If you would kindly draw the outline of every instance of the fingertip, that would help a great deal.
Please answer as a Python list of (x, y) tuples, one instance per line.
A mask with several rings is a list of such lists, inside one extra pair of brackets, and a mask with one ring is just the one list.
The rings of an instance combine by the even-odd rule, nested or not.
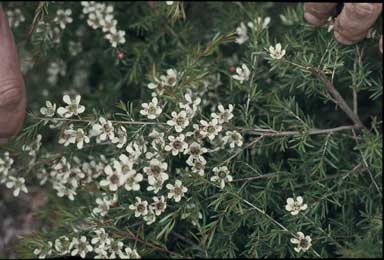
[(334, 36), (337, 41), (342, 44), (346, 45), (350, 45), (354, 43), (354, 42), (345, 37), (336, 30), (334, 30)]
[(309, 23), (315, 26), (319, 26), (323, 25), (326, 21), (327, 20), (321, 19), (315, 16), (309, 12), (305, 12), (304, 15), (305, 20)]

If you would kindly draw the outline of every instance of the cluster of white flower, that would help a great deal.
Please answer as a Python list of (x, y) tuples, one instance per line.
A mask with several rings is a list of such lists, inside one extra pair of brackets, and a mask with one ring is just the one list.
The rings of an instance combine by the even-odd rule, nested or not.
[(16, 198), (20, 193), (20, 191), (22, 191), (26, 193), (28, 193), (28, 191), (25, 185), (25, 179), (22, 177), (14, 177), (15, 173), (12, 168), (14, 161), (10, 156), (8, 152), (5, 152), (0, 159), (0, 184), (6, 183), (5, 184), (5, 186), (10, 189), (13, 189), (13, 194)]
[[(248, 22), (247, 25), (250, 29), (256, 32), (260, 32), (263, 30), (267, 29), (269, 24), (271, 20), (269, 16), (263, 19), (262, 17), (257, 17), (252, 21)], [(248, 31), (246, 26), (243, 21), (242, 23), (241, 21), (239, 28), (238, 26), (236, 29), (237, 38), (235, 40), (236, 43), (240, 45), (244, 43), (249, 40)]]
[(25, 22), (25, 18), (20, 9), (18, 8), (16, 8), (12, 10), (7, 10), (6, 15), (7, 13), (8, 22), (10, 26), (10, 28), (17, 28), (21, 23)]
[(89, 161), (82, 161), (76, 156), (70, 161), (64, 156), (58, 160), (51, 165), (48, 171), (43, 168), (37, 176), (40, 181), (40, 184), (43, 185), (48, 182), (52, 185), (53, 189), (57, 191), (57, 196), (62, 197), (66, 197), (71, 200), (73, 200), (77, 194), (77, 190), (80, 186), (84, 186), (92, 182), (102, 174), (105, 166), (107, 162), (104, 156), (100, 156), (100, 158), (89, 157)]
[(114, 9), (113, 5), (108, 4), (104, 3), (100, 3), (95, 1), (82, 1), (81, 4), (84, 8), (82, 10), (83, 14), (87, 15), (87, 24), (93, 29), (101, 29), (104, 34), (105, 34), (105, 38), (109, 41), (112, 47), (115, 48), (120, 44), (124, 44), (126, 42), (125, 35), (125, 30), (117, 30), (117, 25), (118, 21), (114, 18)]
[(100, 228), (94, 229), (90, 232), (91, 239), (88, 239), (85, 235), (71, 237), (66, 236), (62, 236), (56, 239), (54, 242), (48, 241), (46, 245), (36, 248), (33, 252), (38, 258), (42, 259), (53, 256), (63, 256), (67, 255), (76, 256), (83, 258), (89, 257), (89, 253), (93, 253), (95, 254), (94, 258), (112, 259), (116, 258), (127, 259), (139, 259), (140, 257), (137, 250), (125, 245), (122, 241), (117, 240), (113, 238), (106, 232), (104, 228)]

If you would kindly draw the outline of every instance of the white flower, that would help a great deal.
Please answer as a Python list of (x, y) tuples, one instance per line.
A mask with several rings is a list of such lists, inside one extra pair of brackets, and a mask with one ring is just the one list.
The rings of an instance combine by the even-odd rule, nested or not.
[(93, 232), (97, 235), (95, 236), (93, 236), (91, 242), (93, 244), (98, 244), (99, 247), (103, 247), (105, 245), (110, 245), (111, 241), (108, 234), (106, 233), (104, 228), (100, 228), (96, 230)]
[(82, 149), (84, 144), (85, 143), (89, 143), (90, 141), (89, 137), (86, 135), (83, 129), (80, 128), (75, 130), (69, 129), (68, 129), (64, 131), (64, 135), (69, 136), (69, 137), (66, 142), (67, 143), (76, 143), (78, 149)]
[(183, 134), (179, 134), (181, 135), (175, 137), (173, 136), (168, 136), (168, 140), (171, 142), (167, 145), (166, 145), (164, 149), (167, 151), (172, 151), (172, 155), (175, 156), (182, 152), (186, 149), (188, 148), (188, 144), (184, 141), (185, 137)]
[(185, 186), (183, 186), (181, 181), (180, 180), (176, 180), (175, 183), (175, 185), (169, 184), (166, 185), (166, 187), (169, 191), (168, 196), (169, 200), (173, 198), (175, 202), (179, 202), (184, 195), (188, 190)]
[(193, 143), (189, 145), (188, 149), (186, 149), (184, 153), (187, 154), (189, 154), (189, 156), (186, 162), (188, 165), (193, 166), (195, 160), (205, 160), (202, 154), (207, 153), (207, 148), (203, 147), (198, 143), (197, 142), (193, 142)]
[(111, 206), (116, 202), (117, 198), (110, 200), (106, 197), (102, 197), (104, 198), (97, 198), (96, 200), (97, 208), (94, 208), (93, 211), (94, 214), (103, 216), (107, 215), (108, 211), (109, 211), (110, 207)]
[(174, 1), (165, 1), (167, 6), (168, 4), (170, 6), (174, 4)]
[(56, 104), (52, 104), (50, 101), (46, 101), (46, 107), (42, 107), (40, 110), (40, 113), (46, 117), (53, 117), (55, 115), (56, 111)]
[(310, 248), (312, 244), (311, 243), (312, 240), (309, 235), (305, 236), (302, 232), (297, 232), (297, 237), (295, 238), (291, 238), (290, 242), (294, 244), (297, 244), (297, 247), (294, 248), (295, 251), (299, 253), (301, 251), (305, 252), (306, 251)]
[(110, 165), (107, 165), (104, 170), (105, 174), (107, 174), (107, 179), (100, 181), (100, 186), (108, 186), (110, 191), (117, 191), (117, 189), (125, 183), (125, 175), (122, 174), (121, 164), (117, 161), (115, 159), (114, 163), (113, 161), (114, 171)]
[(140, 189), (140, 184), (139, 184), (143, 179), (143, 175), (139, 173), (138, 172), (137, 174), (135, 170), (131, 170), (126, 173), (126, 181), (125, 186), (124, 186), (127, 191), (131, 191), (131, 190), (135, 191), (139, 191)]
[(185, 97), (185, 102), (183, 103), (180, 102), (179, 105), (180, 108), (185, 110), (187, 112), (187, 116), (191, 118), (194, 116), (201, 102), (201, 98), (199, 97), (193, 100), (190, 94), (186, 93), (184, 97)]
[(109, 250), (111, 253), (111, 255), (107, 258), (111, 259), (115, 259), (117, 255), (118, 256), (122, 255), (122, 249), (124, 245), (123, 242), (119, 241), (113, 241), (112, 239), (110, 246), (109, 245)]
[(233, 79), (240, 81), (240, 85), (241, 84), (245, 81), (248, 81), (250, 76), (250, 71), (246, 65), (247, 64), (242, 64), (241, 68), (239, 67), (236, 68), (236, 72), (237, 74), (232, 76)]
[(128, 154), (129, 159), (134, 163), (135, 163), (142, 153), (142, 151), (138, 145), (138, 144), (134, 142), (135, 143), (129, 143), (126, 148), (126, 151)]
[(228, 109), (225, 109), (221, 103), (218, 107), (219, 112), (218, 114), (214, 113), (211, 114), (211, 117), (214, 118), (218, 119), (220, 124), (227, 123), (233, 118), (233, 113), (232, 113), (234, 108), (232, 104), (230, 104), (228, 105)]
[(57, 113), (62, 117), (69, 118), (73, 116), (74, 115), (76, 116), (84, 112), (85, 111), (85, 107), (81, 105), (80, 106), (81, 97), (80, 95), (76, 95), (75, 99), (72, 100), (69, 96), (70, 95), (64, 95), (63, 98), (64, 103), (65, 103), (69, 106), (64, 107), (60, 107), (57, 109)]
[(131, 249), (130, 247), (126, 247), (125, 250), (125, 255), (124, 253), (120, 255), (120, 258), (125, 259), (139, 259), (140, 257), (140, 256), (137, 251), (136, 249)]
[(244, 23), (242, 22), (241, 22), (240, 26), (236, 28), (236, 32), (238, 37), (235, 40), (236, 43), (240, 45), (246, 42), (249, 38), (247, 33), (247, 29)]
[(181, 111), (178, 113), (177, 114), (174, 110), (171, 114), (173, 118), (171, 119), (173, 120), (168, 120), (167, 123), (168, 125), (173, 126), (175, 127), (175, 131), (179, 133), (183, 131), (189, 124), (189, 120), (187, 117), (187, 112), (185, 111)]
[(114, 17), (113, 15), (108, 15), (103, 18), (105, 19), (101, 19), (100, 22), (101, 27), (103, 32), (107, 32), (116, 31), (117, 21)]
[(76, 238), (73, 238), (70, 248), (74, 248), (73, 249), (71, 252), (71, 256), (80, 255), (81, 258), (85, 258), (87, 253), (93, 251), (93, 247), (87, 242), (87, 238), (85, 236), (81, 236), (81, 238), (80, 239)]
[(136, 198), (136, 203), (134, 204), (129, 205), (129, 209), (134, 210), (135, 210), (135, 217), (137, 217), (144, 216), (148, 214), (148, 202), (146, 201), (142, 201), (141, 198), (137, 197)]
[(148, 103), (144, 103), (140, 105), (144, 108), (143, 109), (139, 111), (142, 115), (147, 116), (148, 119), (155, 119), (161, 114), (162, 110), (158, 104), (158, 99), (155, 97), (153, 97), (152, 102)]
[(54, 247), (57, 252), (58, 253), (62, 255), (68, 254), (69, 252), (70, 239), (66, 236), (64, 235), (62, 236), (61, 236), (55, 240)]
[(164, 75), (160, 76), (160, 78), (161, 82), (168, 86), (174, 87), (176, 85), (177, 81), (177, 76), (178, 74), (176, 70), (174, 69), (169, 69), (165, 72), (167, 72), (167, 75)]
[(230, 148), (235, 148), (236, 144), (239, 148), (240, 147), (243, 145), (243, 138), (240, 133), (239, 133), (236, 131), (228, 131), (225, 133), (225, 137), (224, 135), (223, 140), (225, 144), (229, 144)]
[[(165, 182), (162, 178), (156, 177), (158, 178), (154, 177), (150, 176), (152, 177), (147, 178), (151, 181), (148, 181), (149, 185), (147, 188), (147, 191), (152, 191), (156, 194), (162, 189)], [(167, 176), (168, 178), (168, 175)]]
[(51, 256), (52, 252), (53, 243), (50, 241), (48, 241), (47, 245), (42, 248), (37, 248), (32, 252), (40, 259), (45, 259), (48, 255), (48, 257)]
[(94, 249), (94, 253), (97, 254), (93, 257), (96, 259), (108, 259), (109, 257), (108, 252), (106, 250), (109, 248), (107, 247), (99, 247)]
[[(204, 176), (205, 173), (204, 168), (205, 170), (206, 161), (204, 157), (200, 156), (198, 159), (194, 159), (190, 164), (191, 167), (192, 165), (191, 171), (194, 173), (196, 173), (200, 176)], [(188, 161), (187, 162), (188, 164)]]
[(155, 78), (156, 83), (150, 82), (147, 86), (148, 88), (156, 91), (157, 92), (152, 94), (152, 96), (156, 96), (156, 93), (160, 96), (163, 95), (164, 92), (167, 86), (166, 87), (165, 82), (162, 82)]
[(148, 136), (153, 139), (151, 143), (151, 146), (157, 151), (158, 151), (163, 148), (165, 144), (164, 137), (164, 133), (160, 132), (157, 132), (156, 129), (152, 129), (152, 131)]
[(159, 181), (159, 180), (164, 181), (168, 180), (169, 177), (167, 173), (166, 174), (167, 166), (168, 166), (167, 163), (159, 161), (158, 159), (152, 159), (150, 162), (150, 163), (149, 167), (144, 167), (143, 169), (144, 173), (146, 173), (148, 177), (148, 182), (151, 186), (152, 185)]
[(20, 9), (18, 8), (17, 8), (13, 10), (9, 10), (6, 12), (7, 16), (6, 17), (8, 18), (9, 26), (12, 28), (17, 28), (20, 24), (21, 23), (25, 21), (25, 18), (22, 13)]
[(306, 210), (307, 208), (307, 204), (303, 204), (303, 199), (301, 196), (297, 196), (295, 201), (293, 198), (289, 198), (286, 200), (287, 204), (286, 203), (285, 209), (291, 213), (291, 215), (296, 215), (302, 210)]
[(92, 129), (90, 134), (94, 136), (97, 136), (97, 141), (105, 141), (108, 139), (112, 141), (114, 140), (115, 136), (114, 132), (114, 128), (111, 121), (107, 120), (103, 117), (101, 117), (100, 116), (99, 121), (100, 124), (97, 123), (92, 126)]
[(70, 9), (65, 9), (67, 10), (58, 9), (56, 13), (56, 17), (54, 18), (54, 22), (58, 23), (60, 27), (63, 31), (66, 27), (66, 24), (72, 23), (73, 21), (72, 16), (71, 18), (72, 10)]
[(149, 225), (153, 224), (156, 220), (156, 216), (154, 212), (151, 208), (149, 208), (148, 212), (149, 213), (142, 218), (146, 221), (146, 224)]
[(117, 131), (117, 133), (113, 140), (112, 139), (112, 143), (117, 143), (116, 147), (121, 148), (126, 144), (127, 140), (127, 131), (125, 127), (121, 126), (120, 126)]
[(150, 210), (151, 208), (154, 212), (156, 216), (158, 216), (162, 214), (165, 210), (167, 206), (164, 195), (159, 197), (153, 197), (153, 202), (150, 206)]
[(17, 178), (13, 176), (11, 176), (8, 178), (8, 182), (6, 183), (6, 187), (10, 189), (14, 188), (13, 189), (13, 194), (16, 198), (19, 194), (21, 190), (22, 191), (25, 193), (28, 193), (28, 191), (25, 185), (25, 179), (22, 177)]
[(222, 129), (222, 127), (217, 119), (213, 119), (209, 122), (204, 121), (206, 120), (201, 120), (200, 122), (203, 127), (201, 130), (201, 134), (205, 137), (208, 137), (211, 142)]
[(38, 134), (36, 138), (31, 144), (27, 145), (23, 145), (22, 148), (23, 151), (28, 151), (30, 156), (35, 157), (40, 149), (41, 145), (42, 135), (40, 134)]
[(104, 37), (109, 40), (112, 46), (112, 47), (116, 48), (118, 44), (123, 44), (126, 42), (125, 37), (125, 31), (121, 30), (117, 30), (113, 28), (109, 31), (109, 33)]
[(261, 17), (257, 17), (254, 21), (255, 22), (248, 22), (247, 26), (256, 31), (261, 31), (268, 28), (268, 26), (271, 20), (270, 17), (267, 17), (263, 19)]
[(285, 55), (286, 51), (285, 49), (282, 49), (282, 47), (280, 43), (278, 43), (274, 46), (276, 47), (270, 46), (269, 49), (269, 53), (271, 58), (274, 59), (280, 59)]
[(9, 157), (9, 152), (4, 152), (3, 155), (5, 157), (1, 158), (0, 156), (0, 177), (4, 178), (5, 179), (0, 179), (0, 183), (4, 183), (8, 174), (8, 173), (12, 166), (14, 162), (14, 160), (13, 159)]
[(213, 168), (213, 171), (215, 175), (210, 178), (211, 181), (219, 183), (221, 189), (223, 189), (224, 188), (226, 183), (231, 182), (233, 179), (226, 165), (221, 167), (217, 167)]

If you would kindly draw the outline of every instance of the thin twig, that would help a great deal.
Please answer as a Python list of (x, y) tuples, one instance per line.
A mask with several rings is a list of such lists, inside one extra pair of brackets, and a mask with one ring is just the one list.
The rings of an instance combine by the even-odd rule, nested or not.
[[(97, 121), (97, 119), (81, 119), (61, 118), (50, 118), (34, 116), (33, 115), (31, 116), (35, 119), (51, 121), (62, 121), (75, 122), (92, 123)], [(130, 125), (165, 125), (165, 123), (158, 122), (140, 121), (124, 121), (112, 120), (108, 120), (112, 123)]]

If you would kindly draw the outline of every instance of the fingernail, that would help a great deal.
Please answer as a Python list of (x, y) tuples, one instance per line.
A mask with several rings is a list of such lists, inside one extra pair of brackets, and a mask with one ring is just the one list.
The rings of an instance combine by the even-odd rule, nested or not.
[(305, 12), (304, 14), (304, 18), (305, 18), (307, 22), (313, 25), (319, 26), (323, 24), (324, 23), (324, 19), (320, 19), (312, 14), (308, 12)]
[(4, 144), (8, 143), (8, 139), (6, 138), (0, 138), (0, 144)]

